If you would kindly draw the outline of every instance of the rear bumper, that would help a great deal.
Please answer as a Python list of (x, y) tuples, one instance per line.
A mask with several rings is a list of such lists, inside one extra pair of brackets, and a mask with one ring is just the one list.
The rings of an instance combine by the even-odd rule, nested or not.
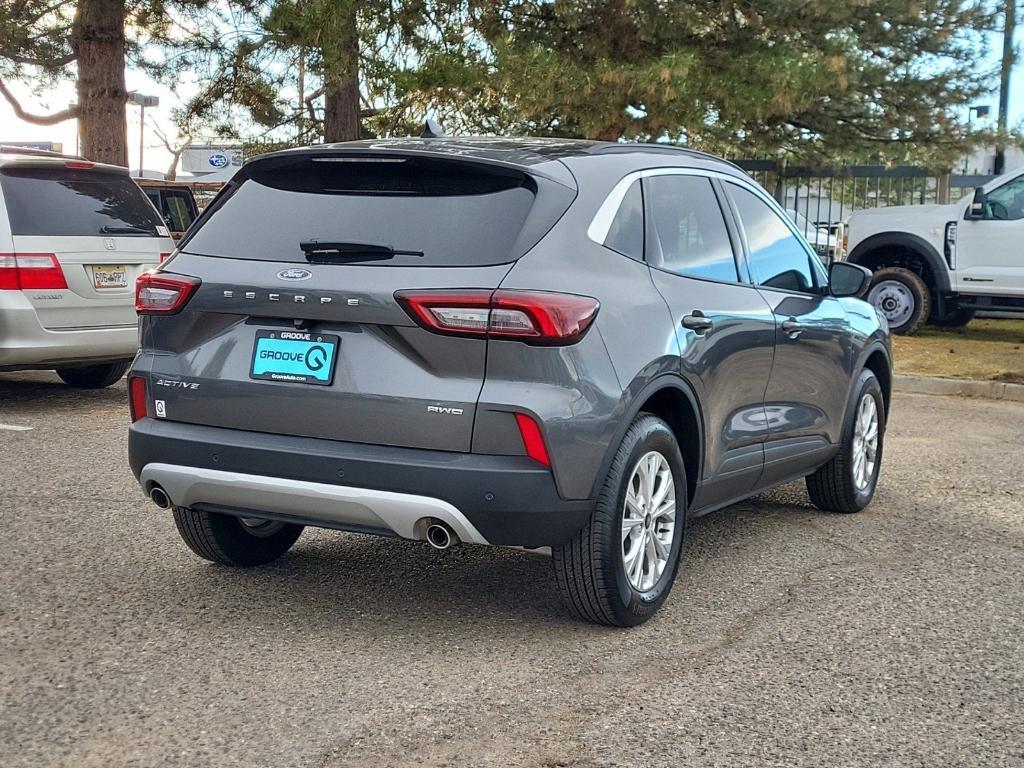
[(138, 325), (58, 330), (48, 330), (41, 325), (34, 309), (20, 291), (0, 291), (0, 370), (10, 370), (22, 368), (46, 368), (85, 363), (132, 359), (138, 348)]
[(481, 455), (378, 446), (216, 428), (145, 418), (130, 427), (129, 458), (133, 472), (145, 489), (158, 482), (174, 504), (230, 513), (295, 520), (310, 525), (414, 538), (422, 536), (421, 519), (436, 518), (448, 523), (464, 541), (499, 545), (546, 546), (564, 543), (588, 521), (593, 501), (565, 501), (558, 496), (551, 473), (527, 457)]

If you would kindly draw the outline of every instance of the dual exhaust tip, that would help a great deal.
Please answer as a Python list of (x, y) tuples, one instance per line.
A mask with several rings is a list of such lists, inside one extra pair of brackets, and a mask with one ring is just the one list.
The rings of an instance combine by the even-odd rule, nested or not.
[[(432, 547), (438, 550), (444, 550), (460, 542), (458, 536), (448, 524), (440, 520), (431, 518), (423, 518), (417, 527), (423, 531), (423, 537)], [(160, 509), (169, 509), (174, 505), (164, 489), (159, 485), (154, 483), (149, 490), (149, 498)]]

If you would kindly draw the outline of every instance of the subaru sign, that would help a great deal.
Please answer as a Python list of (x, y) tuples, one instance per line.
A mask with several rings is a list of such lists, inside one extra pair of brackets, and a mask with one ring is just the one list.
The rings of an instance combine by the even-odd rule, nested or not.
[(243, 158), (242, 146), (220, 145), (191, 145), (182, 153), (181, 162), (181, 171), (199, 175), (217, 172), (229, 168), (236, 169), (242, 166)]

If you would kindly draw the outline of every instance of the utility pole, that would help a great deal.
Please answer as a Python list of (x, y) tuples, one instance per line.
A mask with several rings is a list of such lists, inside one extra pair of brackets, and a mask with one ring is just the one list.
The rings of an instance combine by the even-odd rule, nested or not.
[(1005, 171), (1005, 141), (1007, 134), (1007, 119), (1009, 103), (1009, 90), (1011, 71), (1015, 61), (1014, 38), (1016, 19), (1016, 0), (1006, 0), (1006, 5), (1004, 13), (1004, 28), (999, 97), (997, 128), (998, 133), (994, 165), (994, 174), (999, 175)]

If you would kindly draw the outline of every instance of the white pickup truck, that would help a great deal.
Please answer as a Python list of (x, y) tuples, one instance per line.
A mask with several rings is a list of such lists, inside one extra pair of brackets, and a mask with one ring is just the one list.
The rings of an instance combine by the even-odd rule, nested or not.
[(973, 196), (952, 204), (889, 207), (855, 212), (848, 221), (847, 260), (870, 268), (874, 274), (868, 297), (887, 319), (893, 333), (912, 334), (924, 323), (949, 327), (963, 326), (970, 321), (978, 309), (1024, 313), (1024, 167), (999, 177), (976, 189)]

